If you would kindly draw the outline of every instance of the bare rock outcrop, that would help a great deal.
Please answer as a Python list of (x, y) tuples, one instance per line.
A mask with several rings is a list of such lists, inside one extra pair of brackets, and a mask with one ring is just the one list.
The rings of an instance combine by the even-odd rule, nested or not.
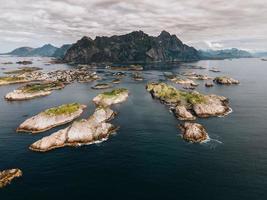
[(196, 123), (185, 122), (183, 125), (179, 125), (179, 127), (182, 133), (182, 138), (187, 141), (195, 143), (199, 143), (204, 141), (208, 139), (209, 139), (208, 133), (207, 132), (204, 127), (200, 124)]
[(111, 106), (109, 105), (120, 103), (126, 101), (127, 97), (128, 99), (129, 92), (128, 90), (123, 88), (118, 88), (120, 89), (115, 89), (109, 92), (105, 92), (96, 96), (93, 100), (93, 101), (96, 105), (105, 106)]
[(180, 105), (176, 106), (174, 112), (176, 116), (179, 120), (183, 120), (187, 121), (194, 120), (197, 118), (191, 114), (193, 113), (191, 113), (187, 110), (185, 106), (178, 106)]
[(8, 170), (0, 171), (0, 188), (2, 188), (11, 183), (12, 180), (14, 179), (22, 176), (22, 171), (19, 169), (6, 169)]
[(82, 114), (84, 108), (86, 108), (86, 105), (82, 105), (77, 103), (72, 103), (70, 104), (66, 104), (56, 107), (48, 109), (28, 119), (21, 124), (17, 129), (18, 132), (26, 132), (37, 133), (45, 131), (57, 126), (65, 124), (72, 121), (78, 117)]
[(75, 121), (71, 125), (64, 129), (62, 129), (54, 133), (49, 136), (43, 138), (34, 143), (29, 148), (34, 151), (45, 152), (57, 148), (68, 146), (80, 146), (85, 144), (89, 144), (98, 142), (108, 138), (111, 133), (116, 130), (115, 126), (106, 122), (111, 119), (112, 119), (115, 113), (109, 108), (99, 107), (101, 108), (97, 108), (93, 115), (88, 119), (84, 119)]
[(214, 83), (215, 82), (222, 85), (230, 85), (237, 84), (241, 83), (239, 81), (234, 79), (230, 77), (224, 76), (220, 76), (222, 77), (217, 77), (214, 79)]
[(63, 83), (59, 82), (39, 82), (41, 83), (36, 83), (28, 84), (15, 90), (12, 92), (8, 93), (5, 97), (5, 99), (11, 101), (22, 100), (26, 100), (49, 95), (52, 93), (52, 90), (56, 90), (64, 88), (65, 86)]

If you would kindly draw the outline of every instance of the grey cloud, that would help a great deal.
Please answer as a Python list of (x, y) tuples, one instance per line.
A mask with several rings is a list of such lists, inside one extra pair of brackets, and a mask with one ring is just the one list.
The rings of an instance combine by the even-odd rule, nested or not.
[(21, 45), (34, 46), (39, 46), (45, 43), (50, 43), (59, 46), (65, 43), (73, 43), (81, 37), (85, 35), (92, 37), (99, 35), (104, 35), (123, 34), (135, 30), (142, 30), (153, 35), (157, 35), (160, 31), (164, 29), (178, 36), (182, 41), (198, 48), (205, 48), (212, 47), (216, 48), (233, 47), (251, 49), (267, 49), (267, 28), (266, 24), (267, 16), (267, 3), (261, 0), (237, 0), (229, 2), (218, 0), (163, 0), (63, 0), (30, 0), (16, 1), (0, 0), (0, 24), (1, 28), (0, 33), (0, 51), (4, 52)]

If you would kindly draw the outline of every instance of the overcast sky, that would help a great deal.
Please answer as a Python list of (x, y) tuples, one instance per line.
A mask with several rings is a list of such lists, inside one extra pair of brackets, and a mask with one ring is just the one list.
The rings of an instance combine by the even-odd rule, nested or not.
[(147, 33), (153, 35), (158, 35), (163, 29), (178, 36), (185, 43), (191, 45), (197, 48), (209, 48), (218, 49), (234, 47), (250, 50), (267, 50), (267, 0), (233, 0), (229, 1), (223, 0), (0, 0), (0, 52), (5, 52), (20, 46), (28, 46), (37, 47), (47, 43), (59, 46), (65, 43), (72, 43), (79, 39), (85, 35), (93, 38), (97, 35), (103, 35), (124, 34), (136, 30), (142, 30)]

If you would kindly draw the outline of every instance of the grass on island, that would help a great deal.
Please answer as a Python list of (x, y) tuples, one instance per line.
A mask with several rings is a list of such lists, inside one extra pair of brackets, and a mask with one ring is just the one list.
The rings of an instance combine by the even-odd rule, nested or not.
[(102, 93), (103, 96), (108, 97), (113, 97), (125, 92), (128, 92), (128, 90), (124, 88), (118, 88), (120, 89), (115, 89), (111, 91)]
[(62, 83), (60, 82), (51, 82), (47, 83), (35, 83), (26, 85), (21, 88), (22, 91), (26, 93), (34, 93), (42, 91), (47, 91), (55, 89), (60, 88), (62, 87)]
[(79, 110), (81, 106), (79, 103), (71, 103), (69, 104), (64, 104), (60, 106), (48, 109), (44, 111), (45, 114), (51, 116), (59, 115), (70, 114), (75, 112)]
[(8, 82), (21, 81), (26, 79), (22, 77), (0, 77), (0, 81), (3, 82)]
[(15, 70), (4, 72), (6, 74), (22, 74), (27, 72), (31, 72), (39, 70), (42, 70), (42, 68), (36, 67), (25, 67)]
[(206, 99), (204, 95), (199, 93), (193, 92), (188, 92), (180, 90), (177, 89), (172, 86), (168, 85), (164, 83), (151, 83), (147, 85), (147, 89), (148, 91), (153, 93), (153, 95), (161, 100), (171, 103), (175, 103), (183, 105), (192, 104), (192, 105), (202, 103), (204, 103)]

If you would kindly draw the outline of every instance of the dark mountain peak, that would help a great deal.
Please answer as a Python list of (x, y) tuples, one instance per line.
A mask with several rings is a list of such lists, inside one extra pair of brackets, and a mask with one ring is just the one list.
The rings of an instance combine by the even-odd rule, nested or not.
[(199, 58), (197, 50), (191, 47), (185, 45), (174, 35), (172, 35), (166, 31), (162, 31), (162, 32), (158, 37), (150, 36), (142, 31), (134, 31), (127, 34), (121, 35), (116, 35), (109, 37), (98, 37), (97, 36), (95, 40), (91, 40), (85, 37), (75, 43), (72, 47), (68, 49), (63, 59), (68, 62), (80, 63), (81, 64), (103, 62), (123, 63), (138, 62), (150, 62), (181, 61), (198, 60)]
[(52, 48), (56, 47), (50, 44), (46, 44), (41, 47), (42, 49), (42, 47), (47, 48)]
[(158, 37), (163, 38), (170, 38), (171, 36), (172, 35), (168, 32), (164, 30), (163, 30)]
[(82, 41), (93, 41), (90, 37), (86, 36), (84, 36), (79, 40)]

